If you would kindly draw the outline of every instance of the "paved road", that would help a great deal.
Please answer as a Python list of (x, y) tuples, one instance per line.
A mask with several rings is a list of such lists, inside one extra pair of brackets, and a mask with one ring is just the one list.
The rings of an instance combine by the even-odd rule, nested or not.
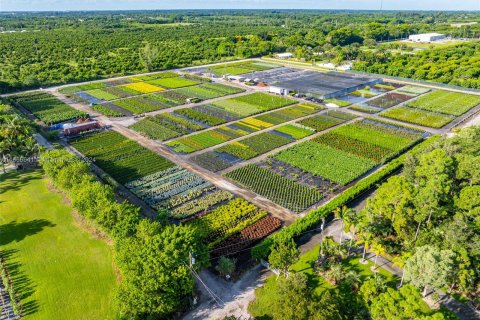
[(255, 299), (255, 289), (261, 286), (267, 278), (273, 274), (261, 265), (257, 265), (241, 277), (241, 279), (234, 283), (228, 282), (217, 276), (212, 274), (208, 271), (203, 271), (199, 274), (202, 280), (222, 301), (214, 300), (206, 290), (204, 285), (197, 280), (197, 284), (201, 292), (199, 304), (196, 308), (187, 314), (183, 319), (187, 320), (200, 319), (223, 319), (228, 316), (234, 315), (238, 318), (247, 319), (251, 318), (247, 309), (249, 303)]

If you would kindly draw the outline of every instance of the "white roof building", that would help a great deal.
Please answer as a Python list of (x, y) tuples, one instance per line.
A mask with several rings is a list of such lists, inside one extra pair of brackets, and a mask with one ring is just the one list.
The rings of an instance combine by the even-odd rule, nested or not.
[(276, 55), (277, 57), (281, 59), (285, 59), (292, 58), (293, 56), (293, 54), (288, 52), (284, 53), (280, 53)]
[(423, 34), (410, 35), (408, 40), (415, 42), (431, 42), (441, 40), (446, 38), (444, 34), (434, 33), (427, 33)]

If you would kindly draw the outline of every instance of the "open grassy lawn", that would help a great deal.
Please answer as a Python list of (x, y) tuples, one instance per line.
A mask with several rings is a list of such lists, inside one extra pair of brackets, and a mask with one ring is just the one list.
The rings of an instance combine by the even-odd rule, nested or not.
[[(340, 286), (335, 287), (326, 281), (319, 275), (315, 273), (313, 266), (319, 255), (320, 244), (301, 256), (298, 262), (291, 266), (290, 270), (297, 272), (302, 272), (306, 274), (308, 278), (309, 284), (314, 290), (316, 294), (320, 294), (325, 290), (345, 290), (345, 293), (351, 292), (352, 289)], [(261, 319), (270, 319), (272, 307), (276, 298), (275, 296), (276, 292), (275, 287), (277, 285), (276, 274), (266, 280), (265, 284), (256, 290), (256, 298), (249, 306), (249, 313), (254, 317)], [(343, 265), (346, 272), (353, 270), (357, 271), (363, 281), (375, 274), (369, 269), (373, 265), (370, 261), (367, 265), (360, 264), (359, 258), (351, 258), (344, 260)], [(386, 277), (389, 284), (395, 284), (397, 280), (394, 276), (383, 269), (379, 268), (379, 273)]]
[(4, 252), (16, 291), (22, 298), (22, 304), (26, 315), (23, 319), (114, 319), (117, 314), (114, 304), (114, 293), (116, 286), (116, 277), (113, 264), (112, 251), (105, 242), (94, 238), (77, 225), (71, 214), (72, 208), (63, 203), (60, 195), (50, 192), (47, 188), (47, 181), (43, 179), (40, 172), (12, 173), (0, 176), (0, 249)]

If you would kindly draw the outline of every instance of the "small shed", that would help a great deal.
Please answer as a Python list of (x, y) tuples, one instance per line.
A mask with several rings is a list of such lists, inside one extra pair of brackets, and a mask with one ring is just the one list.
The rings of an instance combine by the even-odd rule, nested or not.
[(288, 52), (284, 53), (282, 53), (276, 54), (276, 57), (282, 59), (286, 59), (293, 58), (293, 54)]

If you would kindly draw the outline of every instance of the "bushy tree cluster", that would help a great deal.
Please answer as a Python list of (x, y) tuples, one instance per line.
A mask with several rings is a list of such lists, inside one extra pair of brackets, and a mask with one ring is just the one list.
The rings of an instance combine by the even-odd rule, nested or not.
[(480, 262), (480, 143), (480, 127), (472, 127), (460, 131), (455, 137), (442, 139), (426, 151), (407, 159), (403, 173), (392, 177), (378, 189), (374, 197), (368, 200), (366, 207), (360, 213), (357, 228), (364, 239), (383, 245), (389, 253), (398, 255), (409, 253), (411, 257), (405, 263), (406, 279), (422, 289), (427, 287), (442, 288), (448, 285), (461, 292), (473, 294), (478, 290), (480, 283), (480, 274), (477, 266)]
[(34, 130), (30, 122), (22, 117), (8, 104), (3, 104), (0, 99), (0, 161), (2, 164), (3, 169), (5, 172), (5, 164), (9, 162), (13, 161), (17, 158), (25, 157), (26, 158), (35, 156), (40, 150), (40, 148), (33, 136)]
[(464, 43), (454, 46), (421, 51), (414, 54), (399, 54), (386, 50), (364, 51), (360, 51), (357, 56), (358, 60), (353, 67), (357, 70), (414, 79), (432, 81), (471, 88), (480, 88), (480, 63), (477, 58), (480, 48), (480, 44), (477, 40), (476, 42)]

